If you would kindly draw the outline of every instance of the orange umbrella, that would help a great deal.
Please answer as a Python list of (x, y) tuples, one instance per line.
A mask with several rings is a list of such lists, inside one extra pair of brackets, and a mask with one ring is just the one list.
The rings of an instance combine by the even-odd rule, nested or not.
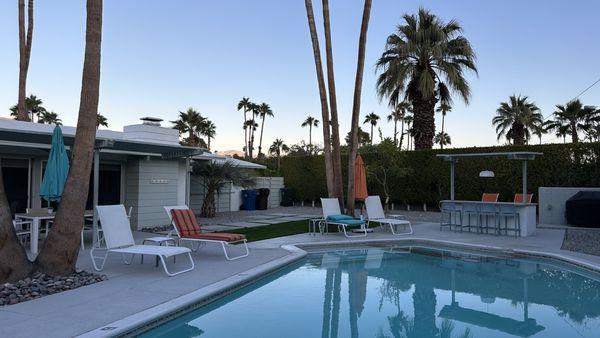
[(355, 162), (354, 171), (354, 178), (355, 196), (355, 200), (364, 201), (368, 195), (367, 191), (366, 174), (366, 169), (362, 157), (358, 155)]

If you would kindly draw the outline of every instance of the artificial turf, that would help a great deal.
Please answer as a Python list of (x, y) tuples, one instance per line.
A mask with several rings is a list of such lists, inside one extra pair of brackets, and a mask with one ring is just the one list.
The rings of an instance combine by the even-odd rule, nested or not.
[(261, 240), (304, 233), (308, 232), (308, 220), (301, 220), (295, 221), (248, 228), (245, 228), (237, 230), (227, 231), (233, 233), (244, 234), (249, 242), (257, 241)]

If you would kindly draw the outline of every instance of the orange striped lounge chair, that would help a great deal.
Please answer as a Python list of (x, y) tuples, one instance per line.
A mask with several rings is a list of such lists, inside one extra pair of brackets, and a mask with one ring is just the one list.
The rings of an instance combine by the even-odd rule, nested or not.
[[(217, 243), (221, 245), (225, 256), (227, 260), (233, 260), (249, 256), (249, 251), (246, 238), (244, 234), (224, 233), (218, 232), (212, 233), (202, 232), (201, 226), (198, 224), (197, 219), (193, 211), (186, 206), (174, 206), (172, 207), (165, 207), (174, 228), (171, 234), (176, 236), (179, 242), (183, 241), (196, 242), (199, 244), (195, 251), (200, 248), (200, 244), (209, 243)], [(228, 249), (229, 245), (243, 242), (245, 253), (236, 256), (230, 257)]]

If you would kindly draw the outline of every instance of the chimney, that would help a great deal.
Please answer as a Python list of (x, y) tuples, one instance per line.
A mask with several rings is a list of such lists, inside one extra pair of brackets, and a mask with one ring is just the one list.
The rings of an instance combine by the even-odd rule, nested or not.
[(127, 140), (175, 145), (179, 145), (179, 132), (172, 128), (161, 127), (162, 119), (148, 116), (139, 119), (143, 122), (140, 124), (130, 125), (123, 127), (123, 138)]
[(143, 125), (147, 125), (160, 127), (163, 120), (159, 118), (147, 116), (148, 117), (143, 117), (139, 119), (141, 120)]

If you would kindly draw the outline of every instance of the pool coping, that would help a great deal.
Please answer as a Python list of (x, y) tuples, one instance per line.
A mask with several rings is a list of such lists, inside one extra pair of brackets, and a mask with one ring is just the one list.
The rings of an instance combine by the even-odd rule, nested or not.
[(418, 245), (443, 246), (447, 248), (459, 248), (513, 255), (523, 255), (528, 257), (548, 259), (570, 264), (580, 268), (600, 273), (600, 264), (596, 264), (558, 253), (476, 244), (418, 237), (406, 237), (404, 238), (372, 239), (364, 239), (344, 241), (303, 242), (281, 245), (282, 249), (286, 250), (288, 254), (234, 275), (186, 294), (100, 327), (77, 336), (86, 338), (111, 337), (141, 333), (145, 327), (152, 326), (157, 323), (159, 318), (172, 317), (196, 307), (198, 303), (206, 303), (222, 297), (242, 287), (283, 268), (303, 258), (308, 254), (307, 250), (318, 248), (345, 247), (349, 248), (358, 246), (387, 244)]

